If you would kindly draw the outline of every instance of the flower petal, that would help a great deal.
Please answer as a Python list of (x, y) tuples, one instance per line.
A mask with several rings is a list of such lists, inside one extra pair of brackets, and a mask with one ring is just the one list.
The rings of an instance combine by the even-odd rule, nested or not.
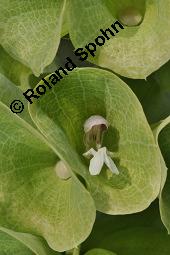
[(107, 166), (114, 174), (118, 175), (119, 173), (119, 171), (113, 160), (107, 155), (107, 153), (104, 154), (105, 158), (104, 156), (104, 161)]
[(84, 153), (83, 154), (84, 157), (89, 158), (91, 156), (93, 156), (97, 153), (96, 152), (92, 147), (91, 149)]
[(90, 161), (89, 171), (91, 175), (98, 175), (100, 173), (104, 163), (104, 154), (102, 150), (101, 151), (99, 150)]

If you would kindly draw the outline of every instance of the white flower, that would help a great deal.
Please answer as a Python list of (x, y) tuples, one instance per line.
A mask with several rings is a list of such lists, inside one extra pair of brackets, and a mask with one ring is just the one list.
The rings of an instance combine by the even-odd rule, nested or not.
[(87, 157), (92, 156), (94, 157), (90, 160), (89, 171), (91, 175), (96, 175), (100, 174), (101, 171), (104, 164), (105, 163), (107, 167), (111, 170), (112, 173), (117, 175), (119, 174), (119, 170), (117, 168), (115, 164), (111, 158), (107, 153), (107, 151), (106, 147), (103, 147), (99, 149), (97, 150), (99, 151), (95, 151), (92, 147), (90, 150), (83, 154), (83, 156)]
[(111, 170), (111, 172), (117, 175), (119, 174), (119, 172), (115, 164), (111, 158), (112, 154), (111, 152), (108, 152), (106, 147), (102, 147), (103, 133), (105, 131), (108, 129), (109, 125), (106, 119), (99, 115), (93, 115), (86, 120), (84, 124), (85, 139), (85, 143), (87, 152), (82, 155), (88, 158), (91, 158), (89, 167), (89, 171), (91, 175), (96, 175), (100, 174), (101, 171), (104, 164)]

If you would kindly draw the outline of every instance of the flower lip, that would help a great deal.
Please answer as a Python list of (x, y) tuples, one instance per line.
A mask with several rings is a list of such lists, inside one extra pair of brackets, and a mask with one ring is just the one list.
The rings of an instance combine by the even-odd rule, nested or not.
[(112, 153), (108, 151), (106, 147), (101, 147), (103, 148), (100, 148), (96, 151), (92, 148), (83, 154), (84, 157), (89, 158), (89, 156), (92, 156), (92, 159), (90, 159), (89, 171), (91, 175), (99, 175), (101, 171), (104, 164), (106, 164), (106, 165), (110, 171), (114, 174), (119, 175), (119, 171), (117, 167), (111, 157), (111, 155)]
[(84, 124), (84, 132), (87, 133), (95, 126), (102, 125), (106, 127), (106, 129), (107, 129), (109, 125), (108, 124), (107, 120), (101, 116), (99, 115), (93, 115), (87, 119)]

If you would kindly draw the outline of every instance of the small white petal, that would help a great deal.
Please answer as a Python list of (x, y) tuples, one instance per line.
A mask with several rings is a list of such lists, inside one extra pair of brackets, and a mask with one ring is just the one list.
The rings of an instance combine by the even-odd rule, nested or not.
[(100, 174), (102, 168), (104, 163), (104, 154), (102, 150), (100, 152), (100, 149), (90, 161), (89, 171), (91, 175), (96, 175)]
[(84, 153), (83, 154), (84, 157), (89, 158), (91, 156), (95, 156), (96, 152), (92, 147), (91, 149)]
[(114, 174), (118, 175), (119, 173), (118, 169), (114, 162), (113, 161), (107, 154), (106, 152), (105, 154), (104, 161), (107, 166)]

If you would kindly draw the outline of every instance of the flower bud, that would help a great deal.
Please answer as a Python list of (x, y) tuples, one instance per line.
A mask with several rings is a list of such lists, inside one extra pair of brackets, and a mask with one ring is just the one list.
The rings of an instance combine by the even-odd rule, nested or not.
[(60, 160), (61, 161), (58, 161), (55, 167), (55, 171), (57, 175), (60, 179), (65, 180), (69, 179), (71, 176), (71, 171), (68, 167), (64, 162)]
[(102, 117), (103, 116), (97, 115), (93, 115), (85, 121), (84, 125), (85, 139), (85, 144), (87, 148), (97, 148), (97, 149), (101, 147), (102, 143), (103, 133), (108, 128), (108, 124), (107, 120)]
[(143, 17), (142, 16), (140, 12), (140, 11), (133, 7), (128, 7), (120, 11), (120, 12), (118, 16), (119, 21), (124, 25), (127, 26), (136, 26), (140, 24), (142, 20)]

